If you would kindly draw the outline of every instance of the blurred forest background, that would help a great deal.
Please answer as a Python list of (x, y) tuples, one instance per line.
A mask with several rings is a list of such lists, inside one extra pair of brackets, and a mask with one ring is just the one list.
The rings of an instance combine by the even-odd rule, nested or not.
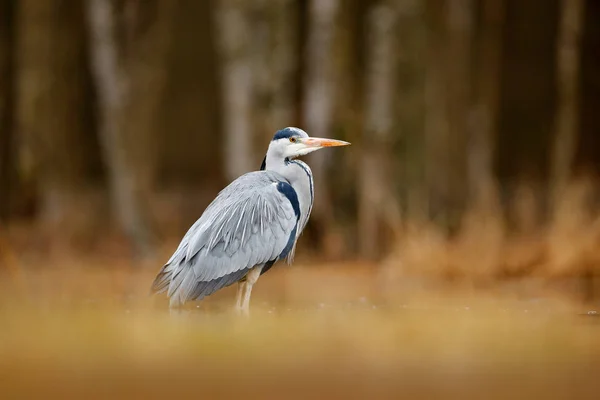
[(595, 0), (213, 0), (0, 0), (0, 254), (84, 252), (152, 256), (164, 242), (176, 243), (223, 186), (245, 172), (258, 169), (273, 133), (284, 126), (299, 126), (311, 135), (351, 141), (352, 147), (309, 155), (317, 190), (315, 208), (299, 252), (327, 260), (374, 260), (395, 275), (428, 274), (446, 279), (469, 277), (483, 281), (526, 276), (576, 276), (585, 297), (593, 297), (600, 258), (600, 194), (597, 180), (600, 162), (600, 2)]

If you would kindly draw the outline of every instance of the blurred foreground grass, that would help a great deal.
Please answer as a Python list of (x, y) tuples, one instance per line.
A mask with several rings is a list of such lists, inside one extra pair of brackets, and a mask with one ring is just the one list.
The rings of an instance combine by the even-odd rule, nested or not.
[(251, 319), (238, 318), (230, 313), (234, 292), (232, 287), (174, 316), (167, 311), (165, 298), (148, 296), (148, 288), (156, 270), (135, 269), (128, 265), (82, 265), (66, 262), (59, 265), (17, 268), (0, 274), (0, 398), (189, 398), (207, 399), (243, 396), (247, 398), (410, 398), (530, 398), (551, 399), (598, 398), (600, 362), (600, 318), (585, 314), (587, 310), (559, 298), (526, 298), (462, 290), (385, 288), (371, 266), (341, 265), (279, 267), (262, 277), (254, 290)]

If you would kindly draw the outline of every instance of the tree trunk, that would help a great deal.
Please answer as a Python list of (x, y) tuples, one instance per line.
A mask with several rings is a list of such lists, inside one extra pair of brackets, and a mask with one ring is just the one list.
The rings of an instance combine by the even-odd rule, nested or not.
[(15, 20), (14, 7), (14, 2), (10, 0), (0, 0), (0, 225), (6, 223), (10, 215), (11, 187), (15, 163), (14, 128), (13, 124), (14, 112), (14, 38), (14, 24)]
[(577, 144), (579, 128), (579, 76), (580, 46), (584, 5), (584, 0), (562, 0), (557, 52), (557, 81), (558, 99), (552, 165), (552, 202), (555, 213), (570, 178)]
[(217, 25), (222, 65), (223, 104), (224, 151), (225, 175), (230, 181), (247, 172), (258, 169), (252, 158), (253, 136), (253, 105), (254, 83), (255, 78), (253, 64), (256, 48), (253, 35), (257, 33), (253, 28), (253, 22), (251, 12), (255, 2), (247, 2), (235, 0), (219, 0), (217, 13), (218, 19)]
[(272, 136), (273, 130), (294, 125), (294, 88), (293, 83), (296, 77), (298, 59), (296, 45), (297, 40), (296, 35), (297, 27), (295, 16), (298, 11), (295, 2), (291, 0), (279, 0), (271, 2), (270, 17), (270, 40), (271, 46), (266, 55), (268, 76), (264, 82), (268, 90), (268, 117), (265, 125), (271, 129), (265, 133)]
[[(580, 100), (579, 109), (577, 117), (579, 125), (579, 135), (576, 152), (576, 173), (579, 175), (596, 174), (600, 172), (600, 123), (598, 116), (598, 110), (600, 110), (600, 79), (596, 76), (600, 70), (600, 26), (597, 22), (600, 18), (600, 2), (593, 0), (585, 0), (583, 19), (582, 23), (581, 53), (578, 89)], [(600, 206), (600, 195), (595, 200), (595, 207)]]
[[(569, 181), (572, 177), (572, 171), (579, 133), (580, 126), (579, 122), (580, 102), (579, 81), (581, 53), (581, 43), (584, 14), (584, 0), (562, 0), (560, 6), (560, 16), (558, 32), (556, 65), (557, 69), (557, 108), (554, 144), (552, 159), (552, 174), (551, 178), (552, 210), (553, 221), (558, 227), (558, 221), (567, 214), (573, 214), (568, 208), (572, 207), (569, 196), (565, 196)], [(584, 266), (581, 277), (583, 301), (592, 302), (595, 296), (594, 279), (594, 266), (589, 264)]]
[[(215, 149), (222, 149), (221, 108), (221, 83), (218, 75), (220, 65), (217, 54), (217, 44), (214, 39), (215, 34), (214, 2), (190, 0), (183, 0), (178, 3), (171, 36), (172, 45), (168, 59), (169, 65), (163, 105), (160, 115), (163, 118), (158, 130), (177, 132), (177, 135), (158, 135), (160, 182), (164, 186), (184, 185), (196, 187), (200, 183), (202, 187), (221, 186), (224, 179), (222, 170), (223, 162), (222, 152)], [(197, 215), (198, 209), (191, 215)]]
[(497, 124), (499, 97), (500, 69), (502, 50), (502, 32), (504, 8), (504, 0), (481, 0), (480, 7), (478, 28), (475, 32), (475, 48), (473, 96), (469, 128), (468, 165), (468, 171), (471, 205), (489, 211), (495, 201), (493, 158), (495, 141), (497, 134)]
[(33, 158), (40, 199), (40, 218), (55, 238), (56, 227), (64, 235), (82, 219), (94, 217), (80, 197), (86, 189), (93, 166), (87, 150), (90, 136), (86, 119), (86, 92), (85, 44), (83, 10), (79, 1), (49, 0), (41, 2), (33, 0), (25, 0), (18, 3), (19, 18), (17, 40), (18, 45), (17, 112), (17, 129), (24, 139), (26, 148)]
[(171, 13), (171, 6), (169, 0), (158, 0), (152, 4), (124, 2), (126, 21), (118, 21), (112, 0), (88, 0), (87, 7), (91, 41), (91, 62), (97, 88), (100, 119), (100, 138), (108, 171), (113, 207), (121, 227), (131, 240), (138, 255), (144, 257), (151, 257), (154, 253), (152, 248), (154, 237), (147, 200), (152, 189), (154, 158), (152, 129), (156, 122), (154, 116), (160, 100), (165, 79), (164, 73)]
[[(548, 185), (550, 174), (550, 163), (556, 101), (556, 49), (559, 14), (559, 0), (505, 0), (505, 19), (503, 35), (498, 134), (496, 164), (498, 177), (503, 184), (502, 192), (508, 208), (508, 220), (511, 230), (523, 230), (525, 225), (540, 227), (547, 217)], [(528, 212), (528, 221), (521, 221), (515, 203), (523, 180), (532, 198), (533, 209)]]
[(426, 56), (428, 52), (427, 45), (427, 29), (425, 25), (426, 9), (426, 0), (396, 0), (398, 11), (398, 27), (396, 51), (398, 55), (397, 68), (398, 80), (397, 91), (403, 95), (398, 96), (396, 110), (399, 139), (404, 145), (400, 154), (400, 167), (397, 172), (400, 193), (405, 223), (420, 225), (426, 221), (428, 213), (428, 194), (426, 176), (427, 164), (424, 131), (426, 118), (425, 111), (425, 87), (427, 68)]
[(430, 218), (444, 227), (449, 227), (451, 223), (452, 193), (452, 185), (451, 172), (456, 166), (452, 164), (454, 158), (452, 152), (453, 148), (448, 109), (448, 88), (446, 82), (446, 71), (449, 61), (446, 55), (446, 22), (444, 18), (446, 11), (445, 2), (433, 0), (428, 0), (426, 9), (428, 30), (427, 35), (427, 62), (425, 88), (425, 98), (426, 120), (424, 129), (426, 153), (426, 178), (428, 189), (428, 207)]
[(397, 200), (395, 196), (393, 176), (393, 158), (390, 153), (393, 143), (393, 132), (395, 116), (394, 109), (396, 78), (395, 28), (397, 20), (397, 10), (387, 2), (373, 7), (368, 14), (367, 57), (366, 120), (364, 134), (359, 186), (360, 199), (359, 204), (359, 232), (360, 252), (363, 257), (373, 259), (380, 255), (384, 241), (382, 228), (400, 222), (391, 217), (392, 211), (397, 209)]
[(468, 123), (471, 101), (470, 97), (472, 81), (471, 79), (473, 26), (475, 14), (474, 4), (476, 0), (453, 0), (447, 2), (447, 12), (446, 21), (448, 44), (446, 48), (445, 57), (447, 61), (445, 83), (447, 90), (446, 105), (449, 139), (447, 148), (449, 164), (447, 179), (447, 221), (451, 227), (457, 227), (461, 220), (466, 209), (469, 191), (467, 170), (468, 142)]
[[(600, 80), (597, 75), (600, 70), (600, 25), (596, 22), (600, 21), (600, 2), (593, 0), (584, 0), (584, 4), (580, 6), (585, 12), (581, 11), (581, 25), (580, 61), (575, 72), (578, 76), (577, 91), (579, 98), (577, 114), (577, 136), (576, 163), (575, 167), (578, 175), (598, 174), (600, 170), (600, 121), (597, 114), (600, 107)], [(597, 301), (599, 292), (599, 284), (598, 263), (591, 260), (581, 278), (583, 286), (584, 301)], [(600, 196), (596, 187), (590, 203), (594, 212), (597, 212), (600, 202)], [(591, 237), (593, 242), (597, 238)], [(567, 6), (565, 1), (562, 6)]]
[[(332, 125), (335, 89), (333, 83), (335, 79), (335, 25), (340, 6), (339, 0), (310, 0), (308, 6), (307, 40), (305, 52), (304, 87), (302, 108), (303, 116), (303, 128), (309, 135), (317, 137), (327, 137), (332, 135)], [(328, 242), (332, 233), (330, 224), (333, 208), (327, 176), (327, 168), (332, 155), (322, 151), (309, 156), (309, 162), (314, 175), (315, 193), (316, 199), (312, 214), (312, 220), (318, 224), (325, 243)]]

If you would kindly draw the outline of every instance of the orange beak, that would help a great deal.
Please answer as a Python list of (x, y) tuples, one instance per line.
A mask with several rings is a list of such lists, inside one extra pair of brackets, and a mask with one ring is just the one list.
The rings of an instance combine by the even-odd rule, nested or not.
[(310, 137), (302, 140), (302, 143), (309, 147), (319, 147), (317, 148), (325, 147), (329, 147), (346, 146), (351, 144), (348, 142), (338, 140), (322, 138)]

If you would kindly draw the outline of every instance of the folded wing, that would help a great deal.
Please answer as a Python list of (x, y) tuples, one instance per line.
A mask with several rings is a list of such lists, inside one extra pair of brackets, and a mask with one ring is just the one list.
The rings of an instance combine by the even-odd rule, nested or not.
[(170, 260), (164, 265), (154, 282), (152, 289), (156, 292), (168, 292), (172, 306), (191, 300), (200, 299), (243, 278), (253, 267), (276, 261), (287, 256), (296, 241), (296, 233), (300, 213), (297, 195), (289, 183), (278, 174), (270, 171), (259, 171), (243, 175), (221, 191), (199, 219), (188, 231)]

